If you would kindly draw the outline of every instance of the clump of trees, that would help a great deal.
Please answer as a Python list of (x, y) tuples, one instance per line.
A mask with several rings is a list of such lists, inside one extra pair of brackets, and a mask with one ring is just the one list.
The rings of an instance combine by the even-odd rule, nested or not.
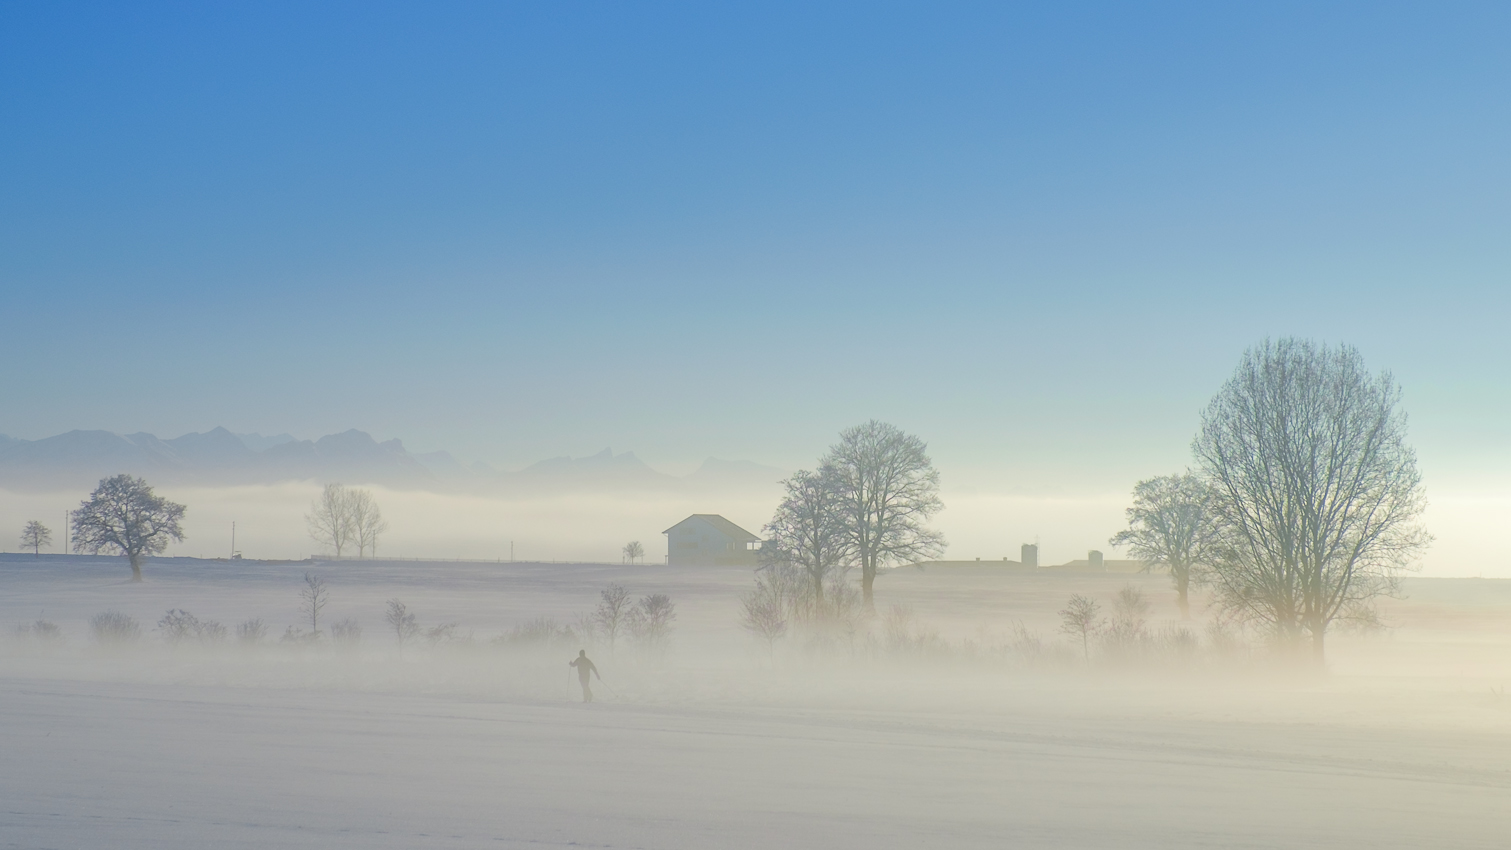
[[(783, 483), (785, 494), (772, 519), (764, 528), (767, 539), (761, 550), (765, 576), (758, 576), (757, 596), (786, 609), (807, 608), (801, 612), (805, 619), (826, 611), (825, 586), (843, 578), (849, 567), (853, 537), (843, 501), (842, 482), (834, 466), (823, 465), (816, 471), (800, 470)], [(802, 586), (788, 588), (794, 580)]]
[(354, 544), (358, 549), (358, 558), (376, 553), (378, 538), (389, 529), (373, 494), (365, 489), (349, 488), (339, 483), (326, 484), (319, 496), (312, 502), (310, 511), (305, 517), (311, 538), (323, 545), (331, 547), (338, 559)]
[[(405, 603), (398, 599), (390, 599), (386, 604), (384, 621), (394, 634), (401, 654), (404, 648), (418, 638), (423, 638), (432, 647), (458, 642), (470, 642), (471, 638), (470, 633), (458, 634), (459, 624), (455, 622), (443, 623), (427, 628), (421, 626), (415, 613), (410, 610)], [(355, 629), (355, 636), (360, 637), (360, 627), (353, 621), (348, 620), (342, 622), (349, 624), (349, 629)]]
[(171, 541), (181, 541), (186, 539), (180, 523), (187, 508), (156, 495), (153, 490), (143, 479), (123, 474), (102, 480), (94, 492), (72, 514), (74, 551), (95, 554), (104, 551), (127, 555), (135, 582), (142, 581), (141, 563), (145, 557), (161, 553)]
[[(853, 639), (862, 618), (875, 615), (874, 582), (880, 568), (939, 556), (945, 547), (944, 537), (926, 524), (943, 506), (938, 494), (939, 479), (922, 440), (889, 424), (873, 420), (843, 431), (815, 470), (801, 470), (783, 482), (784, 497), (767, 525), (754, 587), (741, 596), (741, 626), (774, 648), (776, 640), (801, 625), (822, 640), (840, 633)], [(847, 576), (858, 566), (861, 580), (858, 592)]]
[[(1196, 636), (1184, 626), (1171, 626), (1155, 629), (1150, 624), (1151, 602), (1139, 587), (1129, 583), (1112, 595), (1110, 615), (1104, 615), (1102, 605), (1090, 596), (1074, 593), (1059, 612), (1061, 632), (1081, 647), (1083, 661), (1092, 661), (1092, 645), (1098, 645), (1107, 659), (1122, 662), (1193, 652), (1198, 644)], [(1214, 640), (1214, 648), (1225, 651), (1231, 646)], [(1237, 636), (1228, 635), (1233, 642)]]
[(661, 652), (665, 649), (677, 617), (675, 604), (666, 593), (649, 593), (635, 600), (623, 585), (612, 584), (600, 591), (598, 604), (593, 611), (578, 617), (574, 627), (560, 627), (570, 631), (580, 642), (590, 643), (596, 639), (604, 640), (612, 654), (619, 639), (628, 636), (642, 649), (651, 652)]
[(33, 548), (34, 556), (39, 558), (41, 548), (49, 546), (52, 542), (51, 530), (39, 521), (33, 520), (28, 522), (23, 531), (20, 541), (22, 548)]
[(1388, 372), (1370, 373), (1357, 349), (1288, 338), (1265, 342), (1245, 352), (1237, 369), (1205, 409), (1193, 447), (1196, 471), (1142, 482), (1135, 488), (1128, 529), (1113, 538), (1114, 545), (1127, 545), (1136, 557), (1169, 566), (1185, 614), (1186, 586), (1197, 581), (1210, 586), (1223, 617), (1261, 626), (1279, 646), (1322, 660), (1327, 631), (1337, 622), (1376, 622), (1375, 600), (1396, 591), (1399, 572), (1410, 568), (1431, 539), (1420, 524), (1425, 499), (1398, 387)]

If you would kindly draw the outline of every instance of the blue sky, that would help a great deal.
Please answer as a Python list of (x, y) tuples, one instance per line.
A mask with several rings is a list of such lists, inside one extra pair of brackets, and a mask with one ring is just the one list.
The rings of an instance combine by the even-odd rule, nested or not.
[(821, 452), (839, 428), (875, 416), (927, 438), (949, 480), (1007, 493), (1113, 489), (1184, 464), (1198, 412), (1253, 341), (1287, 333), (1351, 343), (1402, 380), (1429, 484), (1511, 490), (1506, 322), (1511, 251), (1511, 8), (1496, 4), (811, 4), (725, 4), (0, 4), (0, 284), (7, 322), (0, 336), (0, 432), (32, 439), (79, 427), (175, 434), (214, 427), (311, 437), (351, 427), (507, 467), (614, 446), (677, 472), (712, 454), (796, 467)]

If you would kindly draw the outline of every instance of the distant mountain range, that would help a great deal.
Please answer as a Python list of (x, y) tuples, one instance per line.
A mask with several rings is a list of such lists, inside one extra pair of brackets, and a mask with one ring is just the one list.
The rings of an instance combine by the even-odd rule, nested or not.
[(447, 452), (411, 453), (396, 439), (378, 443), (367, 433), (354, 429), (309, 441), (286, 435), (235, 434), (222, 427), (165, 440), (144, 432), (122, 436), (111, 432), (78, 430), (32, 442), (0, 435), (0, 488), (19, 490), (57, 490), (93, 486), (99, 479), (123, 472), (143, 476), (153, 483), (210, 486), (273, 483), (292, 480), (373, 484), (406, 489), (510, 493), (555, 492), (586, 490), (721, 490), (771, 486), (785, 476), (782, 470), (746, 461), (709, 459), (692, 474), (680, 478), (656, 471), (629, 452), (616, 455), (608, 449), (596, 455), (580, 458), (561, 457), (545, 460), (516, 472), (499, 471), (483, 463), (463, 464)]

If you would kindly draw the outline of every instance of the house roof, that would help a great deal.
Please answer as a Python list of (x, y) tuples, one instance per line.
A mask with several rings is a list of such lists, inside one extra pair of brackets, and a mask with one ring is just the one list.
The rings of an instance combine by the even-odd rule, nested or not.
[(760, 538), (733, 523), (720, 515), (714, 514), (694, 514), (662, 532), (664, 534), (669, 533), (675, 528), (693, 520), (701, 520), (710, 525), (726, 536), (736, 541), (743, 542), (758, 541)]

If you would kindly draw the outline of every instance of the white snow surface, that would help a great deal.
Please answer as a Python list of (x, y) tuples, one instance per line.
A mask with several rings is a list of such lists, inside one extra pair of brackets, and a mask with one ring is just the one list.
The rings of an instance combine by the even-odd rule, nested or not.
[[(137, 585), (119, 559), (0, 558), (0, 623), (8, 629), (43, 618), (63, 628), (58, 646), (6, 636), (0, 648), (0, 848), (251, 848), (255, 847), (968, 848), (1349, 848), (1504, 847), (1511, 832), (1511, 703), (1501, 696), (1511, 672), (1511, 582), (1433, 579), (1407, 583), (1412, 597), (1385, 609), (1395, 628), (1381, 635), (1334, 638), (1326, 674), (1297, 675), (1209, 655), (1136, 668), (1078, 664), (1065, 648), (1055, 664), (1031, 664), (1001, 648), (1017, 623), (1055, 645), (1055, 611), (1072, 591), (1104, 599), (1129, 580), (1157, 599), (1157, 624), (1174, 616), (1160, 576), (1007, 576), (986, 570), (900, 571), (878, 579), (878, 606), (906, 605), (952, 649), (902, 656), (874, 646), (815, 653), (788, 638), (771, 655), (737, 627), (738, 595), (751, 581), (747, 570), (553, 564), (152, 562)], [(567, 624), (615, 580), (636, 593), (667, 592), (678, 605), (677, 627), (665, 657), (589, 646), (604, 676), (597, 703), (583, 704), (567, 662), (576, 644), (510, 651), (491, 639), (539, 616)], [(306, 570), (320, 574), (332, 595), (321, 626), (351, 617), (365, 628), (357, 649), (291, 648), (275, 638), (299, 619), (297, 594)], [(234, 626), (250, 616), (268, 621), (271, 638), (258, 648), (169, 646), (152, 626), (171, 607)], [(471, 641), (399, 651), (382, 624), (383, 603), (400, 597), (426, 626), (455, 621)], [(135, 646), (106, 647), (89, 640), (88, 617), (110, 608), (136, 617), (145, 633)]]

